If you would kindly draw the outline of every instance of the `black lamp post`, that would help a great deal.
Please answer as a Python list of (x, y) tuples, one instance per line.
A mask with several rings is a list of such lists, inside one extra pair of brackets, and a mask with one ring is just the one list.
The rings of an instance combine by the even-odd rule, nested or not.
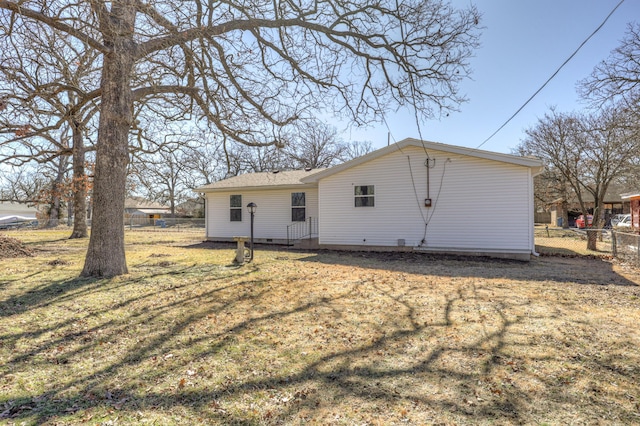
[(254, 216), (257, 209), (257, 205), (253, 202), (250, 202), (247, 206), (248, 210), (250, 214), (250, 255), (248, 261), (252, 261), (253, 257), (253, 252), (254, 246), (253, 248), (254, 238)]

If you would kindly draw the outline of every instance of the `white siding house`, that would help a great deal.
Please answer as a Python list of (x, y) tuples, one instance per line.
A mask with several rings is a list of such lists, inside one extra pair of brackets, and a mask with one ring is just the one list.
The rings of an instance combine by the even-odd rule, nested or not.
[[(246, 207), (251, 201), (258, 206), (254, 219), (254, 239), (258, 242), (287, 243), (287, 228), (297, 224), (306, 229), (305, 222), (313, 217), (317, 224), (318, 212), (318, 195), (317, 184), (303, 184), (300, 179), (322, 169), (311, 171), (287, 171), (246, 174), (227, 179), (199, 188), (198, 191), (206, 194), (205, 209), (207, 239), (215, 241), (231, 241), (236, 236), (248, 236), (250, 232), (250, 215)], [(304, 194), (303, 198), (298, 194)]]
[[(286, 238), (286, 228), (291, 222), (291, 191), (306, 191), (307, 217), (318, 217), (317, 235), (319, 247), (330, 248), (376, 250), (412, 250), (485, 255), (528, 259), (535, 250), (533, 235), (533, 176), (542, 170), (541, 162), (536, 159), (521, 157), (410, 139), (405, 140), (334, 167), (315, 171), (280, 172), (291, 179), (279, 185), (267, 174), (254, 174), (230, 179), (199, 189), (207, 195), (207, 239), (229, 239), (237, 235), (248, 235), (248, 213), (244, 208), (242, 222), (229, 222), (229, 197), (234, 194), (242, 194), (242, 207), (253, 200), (259, 207), (255, 218), (255, 237), (264, 240), (281, 241)], [(257, 183), (269, 176), (272, 184), (256, 187)]]

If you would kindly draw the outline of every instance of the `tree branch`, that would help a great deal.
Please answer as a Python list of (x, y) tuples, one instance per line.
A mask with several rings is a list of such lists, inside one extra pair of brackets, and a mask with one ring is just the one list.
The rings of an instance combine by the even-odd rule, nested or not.
[(4, 0), (0, 0), (0, 9), (5, 9), (29, 18), (43, 23), (53, 28), (60, 30), (86, 43), (95, 49), (105, 54), (110, 52), (112, 50), (90, 36), (64, 23), (57, 19), (27, 8), (22, 7), (21, 2), (17, 2)]

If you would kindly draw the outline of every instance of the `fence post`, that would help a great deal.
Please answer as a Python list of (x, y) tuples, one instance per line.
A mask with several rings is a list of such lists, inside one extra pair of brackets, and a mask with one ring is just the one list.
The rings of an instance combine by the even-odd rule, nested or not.
[(612, 230), (611, 232), (612, 236), (611, 241), (612, 249), (612, 253), (614, 258), (617, 257), (617, 240), (616, 242), (617, 235), (616, 231)]

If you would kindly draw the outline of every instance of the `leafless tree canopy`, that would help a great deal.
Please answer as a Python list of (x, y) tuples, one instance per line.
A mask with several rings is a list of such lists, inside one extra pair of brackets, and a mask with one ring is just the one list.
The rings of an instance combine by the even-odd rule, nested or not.
[(633, 106), (637, 110), (640, 106), (640, 23), (630, 23), (624, 38), (619, 46), (611, 52), (610, 56), (595, 67), (589, 78), (582, 81), (579, 87), (582, 95), (594, 101), (595, 104), (600, 104), (604, 101), (616, 99), (622, 99), (629, 107)]
[(122, 213), (124, 205), (130, 133), (138, 127), (133, 102), (140, 102), (149, 110), (168, 118), (192, 118), (205, 120), (224, 143), (234, 141), (253, 146), (277, 145), (298, 119), (311, 117), (314, 111), (328, 111), (361, 123), (380, 117), (391, 105), (412, 104), (423, 117), (432, 117), (457, 106), (463, 99), (457, 90), (457, 83), (468, 75), (467, 61), (477, 43), (478, 13), (474, 7), (457, 11), (444, 1), (432, 0), (280, 1), (155, 1), (129, 0), (72, 2), (63, 0), (0, 0), (1, 38), (9, 38), (34, 25), (49, 27), (56, 41), (70, 38), (101, 55), (96, 61), (101, 73), (100, 87), (82, 87), (83, 93), (96, 93), (101, 97), (94, 186), (94, 222), (83, 275), (96, 276), (126, 274)]
[[(250, 144), (277, 143), (279, 129), (320, 107), (341, 112), (359, 123), (383, 113), (390, 103), (413, 103), (427, 117), (455, 107), (462, 99), (455, 85), (468, 74), (467, 60), (476, 44), (476, 30), (479, 17), (476, 10), (454, 11), (443, 1), (422, 1), (397, 3), (384, 1), (342, 2), (252, 2), (150, 1), (83, 2), (53, 1), (0, 1), (0, 7), (12, 12), (3, 14), (3, 27), (6, 34), (33, 20), (41, 22), (37, 27), (48, 26), (55, 30), (51, 43), (62, 43), (61, 32), (75, 36), (85, 48), (112, 55), (117, 48), (111, 38), (129, 31), (129, 43), (124, 47), (135, 63), (131, 79), (136, 99), (152, 97), (163, 100), (150, 106), (156, 113), (178, 115), (185, 109), (172, 109), (167, 99), (191, 112), (210, 119), (223, 135)], [(125, 13), (132, 15), (132, 28), (120, 28)], [(38, 73), (46, 72), (53, 66), (39, 63)], [(203, 109), (195, 112), (193, 103)], [(98, 87), (77, 87), (93, 90)]]
[[(72, 238), (87, 237), (86, 212), (86, 198), (87, 192), (84, 168), (86, 151), (93, 148), (84, 146), (95, 126), (94, 119), (98, 111), (99, 94), (95, 89), (99, 84), (101, 64), (101, 54), (74, 38), (64, 38), (47, 25), (36, 21), (26, 25), (17, 25), (12, 16), (3, 11), (0, 20), (3, 29), (9, 29), (11, 34), (0, 37), (0, 112), (0, 163), (17, 167), (33, 167), (33, 163), (43, 164), (53, 162), (59, 165), (68, 164), (51, 183), (55, 188), (72, 169), (76, 190), (73, 205), (75, 211)], [(59, 211), (60, 200), (54, 196), (51, 201), (52, 220), (57, 220), (55, 212)], [(73, 157), (72, 163), (66, 157)]]
[[(640, 140), (636, 123), (637, 115), (626, 109), (618, 107), (608, 107), (588, 115), (561, 113), (553, 109), (525, 132), (527, 136), (518, 149), (523, 155), (534, 155), (542, 159), (547, 167), (546, 181), (556, 184), (554, 188), (559, 198), (576, 197), (583, 213), (587, 215), (586, 200), (594, 200), (594, 225), (600, 228), (604, 226), (604, 197), (611, 183), (631, 172), (640, 152)], [(595, 241), (588, 240), (594, 244), (591, 248), (595, 250)]]

